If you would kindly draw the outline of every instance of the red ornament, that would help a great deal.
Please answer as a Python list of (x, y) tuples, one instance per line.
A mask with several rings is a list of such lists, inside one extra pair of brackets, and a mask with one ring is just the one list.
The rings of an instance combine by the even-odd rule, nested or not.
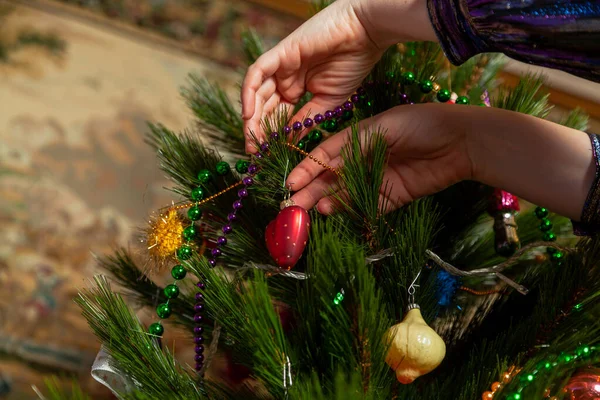
[(516, 212), (520, 211), (520, 207), (518, 197), (510, 193), (495, 187), (490, 204), (490, 213), (493, 214), (497, 212)]
[(587, 368), (583, 368), (577, 371), (570, 379), (568, 383), (565, 387), (565, 391), (570, 395), (569, 399), (578, 400), (600, 400), (600, 369), (589, 367)]
[(301, 207), (293, 205), (287, 207), (280, 211), (277, 217), (267, 225), (265, 239), (267, 248), (278, 266), (289, 271), (298, 261), (302, 255), (308, 240), (308, 233), (310, 226), (310, 219), (307, 211)]

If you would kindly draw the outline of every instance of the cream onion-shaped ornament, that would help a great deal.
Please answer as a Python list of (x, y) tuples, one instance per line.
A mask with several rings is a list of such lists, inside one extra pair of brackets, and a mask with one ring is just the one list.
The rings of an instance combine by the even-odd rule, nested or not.
[(411, 303), (403, 320), (389, 329), (386, 335), (387, 344), (390, 346), (386, 357), (386, 363), (395, 371), (398, 381), (403, 384), (410, 384), (417, 378), (432, 371), (441, 363), (445, 356), (446, 348), (444, 341), (424, 320), (421, 314), (419, 305), (414, 302), (415, 283), (419, 275), (409, 289), (409, 299)]

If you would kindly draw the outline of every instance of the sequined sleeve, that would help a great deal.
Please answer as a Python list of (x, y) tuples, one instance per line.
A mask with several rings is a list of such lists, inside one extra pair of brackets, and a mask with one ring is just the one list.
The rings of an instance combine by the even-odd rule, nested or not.
[(593, 160), (594, 160), (596, 168), (594, 180), (583, 208), (581, 217), (579, 222), (573, 222), (574, 233), (581, 236), (586, 235), (592, 235), (600, 232), (600, 149), (600, 140), (598, 135), (594, 134), (590, 134)]
[(427, 0), (431, 20), (443, 49), (452, 63), (459, 65), (476, 54), (488, 52), (499, 52), (520, 61), (561, 70), (594, 81), (600, 81), (600, 0), (592, 1), (566, 0), (551, 1), (546, 0)]

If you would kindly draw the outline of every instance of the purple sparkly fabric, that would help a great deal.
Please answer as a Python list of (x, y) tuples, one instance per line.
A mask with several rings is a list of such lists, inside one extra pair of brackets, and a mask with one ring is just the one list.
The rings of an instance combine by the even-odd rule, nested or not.
[(594, 81), (600, 81), (600, 1), (557, 0), (427, 0), (430, 18), (445, 54), (453, 64), (461, 64), (474, 55), (489, 52), (499, 52), (517, 60), (546, 67), (557, 69)]
[(574, 233), (579, 236), (590, 236), (599, 232), (600, 230), (600, 145), (600, 140), (597, 134), (590, 134), (591, 145), (593, 158), (596, 168), (594, 181), (590, 190), (582, 211), (580, 222), (573, 221)]

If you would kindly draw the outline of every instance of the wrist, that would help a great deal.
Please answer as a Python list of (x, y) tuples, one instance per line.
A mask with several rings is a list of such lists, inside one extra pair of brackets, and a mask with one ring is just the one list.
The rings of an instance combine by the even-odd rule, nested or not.
[(350, 0), (353, 9), (369, 36), (378, 47), (385, 48), (399, 42), (416, 41), (438, 41), (429, 16), (426, 0)]

